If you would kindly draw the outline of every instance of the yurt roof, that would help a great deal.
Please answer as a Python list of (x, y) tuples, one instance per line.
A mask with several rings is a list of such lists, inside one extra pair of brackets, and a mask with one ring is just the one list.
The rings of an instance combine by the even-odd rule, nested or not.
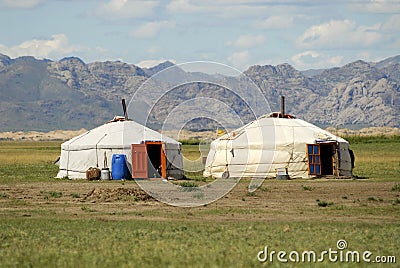
[(273, 135), (268, 132), (272, 130), (270, 129), (275, 129), (275, 133), (279, 133), (281, 131), (285, 131), (289, 127), (294, 129), (299, 137), (303, 135), (306, 140), (306, 136), (310, 136), (312, 132), (314, 140), (333, 140), (341, 142), (347, 142), (347, 141), (319, 127), (300, 119), (294, 117), (284, 118), (280, 118), (273, 116), (275, 113), (272, 114), (266, 114), (247, 124), (218, 138), (217, 140), (235, 140), (244, 133), (247, 132), (247, 134), (251, 133), (253, 129), (261, 129), (262, 135), (267, 137)]
[(82, 150), (96, 148), (130, 148), (131, 144), (135, 144), (147, 141), (162, 141), (168, 143), (179, 144), (179, 142), (158, 132), (144, 126), (132, 120), (123, 120), (121, 121), (112, 121), (88, 131), (63, 143), (60, 148), (67, 150)]

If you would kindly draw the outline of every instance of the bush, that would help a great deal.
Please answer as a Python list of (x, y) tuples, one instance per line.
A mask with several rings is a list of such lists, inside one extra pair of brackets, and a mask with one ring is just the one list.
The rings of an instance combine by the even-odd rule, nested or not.
[(400, 184), (397, 184), (393, 186), (391, 190), (392, 191), (400, 191)]
[(312, 191), (316, 188), (315, 187), (309, 186), (303, 186), (305, 185), (302, 186), (303, 190), (308, 191)]
[(330, 206), (334, 204), (333, 202), (322, 201), (318, 199), (316, 200), (318, 205), (318, 206), (323, 207), (325, 207)]
[(179, 183), (180, 187), (181, 186), (180, 190), (183, 191), (189, 192), (193, 191), (197, 191), (198, 189), (198, 185), (195, 183), (190, 181), (187, 181)]
[(369, 201), (383, 201), (383, 199), (372, 196), (371, 196), (366, 199)]

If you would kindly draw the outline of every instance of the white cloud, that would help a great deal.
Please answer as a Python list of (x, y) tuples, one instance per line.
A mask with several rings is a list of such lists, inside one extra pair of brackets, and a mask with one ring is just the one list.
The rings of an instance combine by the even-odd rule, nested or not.
[(339, 66), (342, 64), (343, 58), (342, 56), (328, 56), (318, 52), (309, 50), (297, 54), (292, 57), (291, 59), (295, 68), (300, 70), (313, 69), (317, 69), (322, 68)]
[(357, 26), (354, 21), (346, 20), (338, 21), (340, 20), (331, 20), (330, 22), (318, 25), (312, 26), (305, 31), (302, 36), (299, 37), (297, 41), (298, 47), (316, 49), (314, 48), (330, 49), (361, 48), (368, 47), (384, 41), (385, 37), (380, 31), (381, 24), (377, 24), (372, 26)]
[(247, 68), (249, 64), (250, 54), (246, 49), (245, 51), (241, 51), (235, 52), (231, 55), (229, 56), (227, 60), (235, 67), (239, 69), (243, 70)]
[(206, 14), (207, 16), (214, 15), (221, 17), (224, 19), (253, 18), (256, 16), (265, 16), (269, 14), (273, 14), (282, 13), (283, 9), (287, 11), (289, 10), (293, 11), (295, 7), (302, 7), (299, 4), (292, 1), (282, 1), (270, 0), (272, 1), (238, 0), (227, 1), (223, 0), (206, 0), (202, 1), (180, 0), (173, 0), (166, 6), (166, 10), (171, 13), (198, 14)]
[(390, 17), (387, 22), (383, 24), (382, 29), (386, 31), (390, 31), (393, 30), (397, 32), (400, 28), (400, 15), (397, 14)]
[(158, 46), (153, 46), (149, 48), (148, 47), (147, 52), (148, 54), (152, 55), (156, 54), (161, 51), (161, 48)]
[(152, 38), (158, 35), (161, 30), (164, 29), (168, 29), (175, 28), (176, 24), (174, 21), (153, 21), (155, 22), (150, 22), (143, 25), (134, 30), (131, 34), (135, 37), (140, 38)]
[(396, 13), (400, 12), (400, 1), (398, 0), (371, 0), (367, 1), (358, 1), (350, 2), (349, 4), (352, 9), (355, 10), (359, 12), (376, 13)]
[(105, 3), (100, 3), (94, 11), (95, 12), (89, 12), (104, 19), (109, 20), (113, 20), (135, 18), (140, 18), (152, 15), (154, 8), (160, 3), (157, 1), (123, 0), (111, 0)]
[(2, 6), (14, 8), (29, 9), (37, 6), (44, 2), (44, 0), (1, 0), (0, 2), (0, 6)]
[(33, 56), (37, 58), (54, 58), (67, 56), (77, 52), (88, 50), (86, 48), (79, 46), (70, 45), (67, 36), (64, 34), (56, 34), (52, 35), (50, 39), (34, 39), (22, 42), (21, 44), (14, 46), (8, 47), (4, 45), (0, 44), (0, 52), (14, 58), (21, 56)]
[(266, 19), (262, 21), (258, 21), (255, 25), (260, 28), (267, 29), (285, 29), (289, 28), (293, 26), (293, 17), (287, 16), (271, 16)]
[(158, 60), (145, 60), (141, 61), (138, 63), (136, 65), (142, 68), (150, 68), (156, 66), (161, 63), (168, 61), (169, 61), (175, 64), (176, 63), (175, 60), (170, 60), (160, 59)]
[(173, 0), (166, 6), (166, 10), (173, 13), (206, 13), (215, 11), (215, 7), (208, 5), (202, 5), (201, 2), (196, 2), (201, 4), (195, 4), (192, 3), (188, 0)]
[(263, 35), (259, 34), (260, 35), (243, 35), (239, 36), (237, 40), (233, 42), (228, 42), (227, 45), (232, 46), (239, 48), (249, 48), (262, 45), (265, 41), (265, 37)]

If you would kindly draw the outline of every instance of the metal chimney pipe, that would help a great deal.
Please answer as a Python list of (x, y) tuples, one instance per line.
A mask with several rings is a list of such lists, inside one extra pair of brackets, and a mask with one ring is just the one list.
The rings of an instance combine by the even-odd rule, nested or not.
[(285, 97), (283, 96), (281, 96), (281, 117), (284, 118), (285, 116)]
[(127, 112), (125, 99), (122, 99), (122, 105), (124, 114), (125, 120), (128, 120), (128, 116)]

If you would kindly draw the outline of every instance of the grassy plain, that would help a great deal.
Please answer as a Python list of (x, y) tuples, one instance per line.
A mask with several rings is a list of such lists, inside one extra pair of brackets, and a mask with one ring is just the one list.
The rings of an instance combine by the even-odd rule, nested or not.
[(354, 171), (354, 175), (372, 179), (400, 179), (400, 136), (394, 136), (392, 137), (350, 137), (346, 138), (351, 142), (351, 147), (354, 151), (356, 159), (356, 165)]
[[(194, 208), (171, 207), (151, 199), (139, 199), (130, 193), (139, 187), (132, 181), (97, 182), (56, 180), (57, 167), (52, 164), (58, 156), (60, 142), (0, 142), (0, 267), (259, 267), (277, 267), (288, 266), (276, 260), (259, 263), (256, 255), (267, 246), (269, 250), (299, 251), (311, 250), (319, 253), (330, 248), (337, 250), (336, 242), (340, 239), (346, 239), (349, 250), (373, 252), (371, 259), (378, 255), (396, 257), (396, 263), (373, 264), (368, 267), (398, 267), (400, 260), (398, 246), (400, 242), (400, 141), (396, 138), (371, 142), (364, 140), (352, 141), (352, 147), (356, 156), (356, 168), (353, 173), (360, 179), (348, 180), (329, 180), (325, 179), (284, 181), (266, 180), (260, 188), (252, 194), (247, 191), (249, 180), (243, 180), (225, 197), (206, 206)], [(194, 145), (188, 145), (183, 148), (187, 158), (194, 160), (199, 153)], [(322, 265), (329, 267), (353, 267), (354, 263), (330, 263), (326, 257)], [(306, 268), (315, 265), (305, 262), (296, 264)]]

